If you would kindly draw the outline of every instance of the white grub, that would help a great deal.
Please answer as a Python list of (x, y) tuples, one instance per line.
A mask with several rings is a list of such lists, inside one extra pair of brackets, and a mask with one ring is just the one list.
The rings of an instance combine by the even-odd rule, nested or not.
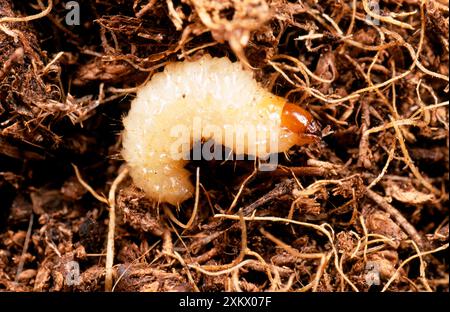
[[(244, 70), (240, 63), (233, 63), (227, 58), (213, 58), (207, 55), (194, 62), (187, 61), (168, 64), (163, 71), (154, 75), (151, 80), (137, 91), (137, 97), (133, 100), (128, 116), (124, 118), (123, 147), (122, 155), (127, 162), (135, 185), (143, 189), (150, 199), (177, 205), (193, 195), (194, 188), (190, 178), (190, 172), (184, 168), (188, 160), (175, 158), (173, 146), (181, 139), (176, 133), (176, 128), (182, 127), (190, 143), (213, 138), (215, 143), (231, 148), (236, 154), (243, 153), (263, 158), (270, 153), (284, 152), (295, 144), (299, 144), (298, 136), (281, 124), (285, 100), (272, 94), (260, 86), (254, 79), (251, 71)], [(250, 135), (250, 129), (257, 129), (257, 135)], [(195, 123), (201, 123), (200, 131), (196, 131)], [(234, 140), (224, 138), (229, 137), (230, 130)], [(310, 120), (302, 116), (302, 123)], [(244, 140), (236, 139), (241, 135), (245, 136)], [(219, 136), (215, 130), (223, 130)]]

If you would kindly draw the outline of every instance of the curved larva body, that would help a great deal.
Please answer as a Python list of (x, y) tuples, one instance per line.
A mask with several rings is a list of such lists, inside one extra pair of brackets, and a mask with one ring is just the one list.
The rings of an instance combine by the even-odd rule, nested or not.
[[(295, 144), (311, 142), (309, 138), (301, 140), (301, 131), (310, 130), (311, 119), (310, 115), (301, 115), (304, 111), (298, 111), (296, 105), (294, 111), (286, 111), (285, 100), (272, 94), (264, 89), (254, 80), (250, 71), (243, 70), (239, 63), (233, 63), (226, 58), (213, 58), (204, 55), (199, 61), (173, 63), (166, 66), (163, 72), (154, 75), (150, 81), (138, 90), (128, 115), (124, 120), (123, 149), (122, 153), (130, 168), (130, 173), (136, 185), (144, 190), (149, 197), (158, 201), (176, 205), (192, 196), (194, 188), (190, 179), (190, 173), (184, 167), (187, 161), (174, 159), (173, 154), (173, 146), (180, 137), (174, 136), (174, 128), (180, 126), (187, 131), (191, 142), (212, 137), (205, 129), (210, 126), (222, 128), (227, 135), (232, 132), (235, 137), (243, 134), (247, 139), (228, 142), (223, 135), (213, 135), (214, 141), (230, 148), (260, 157), (271, 153), (285, 151)], [(291, 121), (300, 115), (302, 119), (300, 127)], [(256, 129), (257, 137), (247, 136), (249, 129)], [(203, 132), (194, 130), (196, 122), (201, 124)], [(283, 126), (283, 121), (288, 124)]]

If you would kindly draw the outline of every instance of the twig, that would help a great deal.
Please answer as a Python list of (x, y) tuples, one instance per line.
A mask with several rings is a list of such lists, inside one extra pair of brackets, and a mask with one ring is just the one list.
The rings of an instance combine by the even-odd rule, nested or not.
[[(331, 245), (332, 250), (334, 255), (334, 260), (335, 268), (346, 282), (351, 286), (354, 291), (359, 292), (359, 290), (350, 280), (345, 274), (339, 264), (338, 252), (334, 243), (334, 234), (333, 230), (329, 224), (325, 223), (320, 225), (304, 222), (277, 217), (257, 217), (254, 216), (250, 217), (244, 217), (244, 220), (249, 221), (267, 221), (285, 223), (289, 223), (307, 227), (317, 230), (325, 235), (328, 239)], [(234, 220), (238, 220), (242, 217), (235, 215), (217, 214), (213, 217), (218, 218), (222, 218)], [(331, 231), (327, 230), (328, 227)]]
[(285, 243), (284, 242), (265, 230), (262, 226), (259, 230), (264, 236), (273, 242), (277, 245), (284, 249), (294, 257), (302, 259), (320, 259), (325, 255), (322, 253), (302, 253), (300, 252), (295, 248)]
[[(409, 153), (404, 141), (403, 136), (401, 132), (399, 127), (394, 123), (393, 124), (396, 134), (396, 136), (400, 146), (400, 148), (404, 156), (404, 160), (406, 164), (410, 169), (413, 174), (421, 183), (424, 186), (430, 191), (436, 195), (439, 196), (441, 192), (436, 188), (432, 186), (432, 184), (425, 179), (415, 165), (409, 155)], [(391, 121), (393, 121), (392, 118), (391, 116)]]
[(99, 201), (108, 205), (109, 205), (109, 203), (107, 199), (102, 195), (99, 195), (89, 184), (85, 182), (81, 176), (81, 175), (77, 166), (73, 164), (71, 164), (74, 169), (76, 176), (80, 184)]
[(316, 292), (320, 282), (320, 280), (326, 268), (329, 261), (329, 260), (333, 254), (334, 253), (330, 252), (327, 254), (322, 255), (320, 263), (313, 282), (313, 287), (312, 291), (315, 292)]
[(113, 182), (110, 189), (108, 198), (109, 206), (109, 219), (107, 241), (107, 250), (106, 261), (105, 268), (106, 266), (105, 281), (105, 291), (112, 291), (112, 270), (114, 259), (114, 246), (115, 224), (115, 220), (116, 216), (115, 211), (115, 193), (118, 186), (128, 175), (128, 168), (125, 168), (116, 178)]
[(179, 226), (185, 230), (188, 230), (192, 225), (194, 221), (197, 214), (199, 202), (200, 176), (200, 167), (197, 167), (196, 174), (196, 186), (195, 199), (193, 211), (191, 216), (187, 224), (186, 225), (177, 219), (170, 209), (166, 206), (163, 208), (165, 212), (170, 219), (172, 221)]
[(446, 244), (441, 246), (435, 249), (429, 251), (423, 252), (418, 253), (410, 257), (401, 263), (401, 264), (393, 275), (385, 285), (382, 290), (382, 292), (386, 291), (388, 288), (398, 275), (401, 269), (408, 263), (412, 260), (416, 258), (435, 253), (446, 249), (449, 247), (449, 243)]
[(64, 54), (65, 53), (64, 51), (60, 51), (45, 67), (42, 71), (42, 74), (45, 75), (53, 64), (57, 62), (59, 58), (61, 58)]
[(139, 12), (136, 13), (136, 17), (141, 18), (153, 7), (157, 0), (150, 0), (147, 4), (140, 9)]
[(197, 214), (198, 207), (199, 203), (199, 198), (200, 188), (199, 183), (200, 185), (200, 167), (197, 167), (196, 174), (196, 184), (195, 199), (193, 211), (191, 217), (186, 225), (186, 230), (190, 228), (192, 225), (194, 221)]
[(291, 194), (295, 184), (294, 180), (289, 179), (276, 185), (275, 188), (251, 204), (242, 209), (243, 216), (249, 216), (253, 213), (255, 209), (263, 205), (272, 200), (277, 199), (284, 195)]
[(0, 69), (0, 82), (2, 81), (14, 63), (18, 63), (23, 61), (24, 53), (24, 51), (22, 47), (20, 47), (15, 50), (9, 58), (9, 59), (4, 62), (3, 66), (4, 67)]
[[(113, 292), (120, 281), (134, 264), (141, 260), (143, 258), (155, 247), (161, 242), (161, 240), (157, 240), (154, 244), (147, 249), (142, 255), (132, 261), (117, 279), (115, 282), (114, 286), (113, 286), (111, 291)], [(105, 254), (102, 254), (99, 256), (103, 256)]]
[(255, 168), (253, 172), (244, 180), (240, 187), (238, 192), (235, 197), (232, 203), (229, 208), (228, 207), (227, 213), (230, 213), (234, 207), (235, 207), (240, 196), (245, 186), (256, 174), (258, 172), (256, 168)]
[(426, 274), (425, 270), (426, 268), (426, 264), (424, 260), (420, 250), (416, 243), (413, 241), (411, 241), (412, 244), (416, 252), (419, 256), (420, 266), (420, 279), (428, 292), (432, 292), (432, 290), (430, 287), (426, 278)]
[(309, 166), (308, 168), (307, 166), (303, 167), (286, 167), (280, 166), (274, 171), (266, 171), (262, 172), (263, 174), (266, 173), (270, 173), (272, 177), (273, 175), (278, 176), (284, 176), (288, 175), (293, 174), (300, 176), (325, 176), (330, 173), (330, 171), (326, 169), (328, 168)]
[(396, 221), (411, 238), (421, 249), (425, 249), (426, 245), (427, 245), (414, 227), (408, 221), (396, 208), (391, 205), (381, 196), (371, 190), (367, 189), (366, 191), (366, 195), (375, 202), (395, 219)]
[[(399, 21), (390, 16), (385, 16), (377, 14), (370, 10), (369, 4), (369, 0), (362, 0), (363, 6), (367, 14), (375, 19), (388, 23), (404, 28), (412, 30), (414, 30), (414, 29), (410, 24), (402, 22)], [(404, 13), (401, 15), (410, 15), (415, 14), (418, 12), (415, 11), (411, 12)]]
[(0, 18), (0, 25), (1, 23), (20, 22), (27, 22), (45, 17), (48, 13), (49, 14), (52, 9), (53, 5), (53, 1), (49, 0), (48, 3), (48, 7), (43, 11), (37, 14), (24, 17), (4, 17)]
[(396, 140), (394, 140), (392, 146), (392, 147), (389, 152), (388, 158), (386, 162), (386, 163), (378, 176), (371, 182), (367, 188), (368, 189), (370, 189), (378, 183), (383, 177), (386, 173), (390, 163), (394, 157), (395, 153), (396, 145)]
[[(368, 136), (362, 135), (360, 139), (359, 146), (358, 165), (368, 169), (372, 167), (371, 156), (371, 149), (370, 151)], [(362, 103), (362, 114), (361, 118), (362, 120), (361, 133), (365, 133), (370, 126), (370, 117), (369, 104), (367, 100)]]

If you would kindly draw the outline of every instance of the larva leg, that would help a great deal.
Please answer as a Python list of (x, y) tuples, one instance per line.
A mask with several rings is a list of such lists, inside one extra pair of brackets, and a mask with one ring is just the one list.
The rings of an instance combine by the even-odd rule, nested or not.
[(156, 167), (153, 163), (151, 167), (131, 167), (130, 174), (134, 181), (139, 181), (138, 187), (139, 185), (149, 197), (159, 202), (166, 202), (173, 205), (177, 205), (180, 203), (193, 196), (194, 190), (193, 184), (190, 180), (190, 172), (184, 168), (185, 162), (183, 161), (175, 161), (167, 164), (159, 163)]

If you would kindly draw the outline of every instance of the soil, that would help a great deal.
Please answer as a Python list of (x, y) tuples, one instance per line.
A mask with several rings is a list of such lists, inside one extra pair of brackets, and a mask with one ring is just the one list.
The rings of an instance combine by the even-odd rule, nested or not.
[[(203, 0), (74, 1), (80, 8), (80, 25), (66, 23), (66, 15), (77, 10), (60, 0), (0, 1), (0, 290), (14, 291), (449, 291), (448, 245), (449, 225), (449, 113), (448, 109), (449, 73), (448, 2), (441, 0), (334, 1), (240, 0), (211, 1)], [(309, 110), (324, 128), (322, 141), (281, 154), (279, 168), (272, 172), (255, 172), (252, 161), (194, 161), (189, 164), (194, 182), (196, 168), (200, 168), (199, 202), (190, 199), (178, 207), (152, 202), (132, 183), (121, 155), (122, 117), (127, 113), (137, 88), (171, 61), (194, 60), (206, 53), (242, 62), (254, 71), (256, 79), (269, 90)]]

